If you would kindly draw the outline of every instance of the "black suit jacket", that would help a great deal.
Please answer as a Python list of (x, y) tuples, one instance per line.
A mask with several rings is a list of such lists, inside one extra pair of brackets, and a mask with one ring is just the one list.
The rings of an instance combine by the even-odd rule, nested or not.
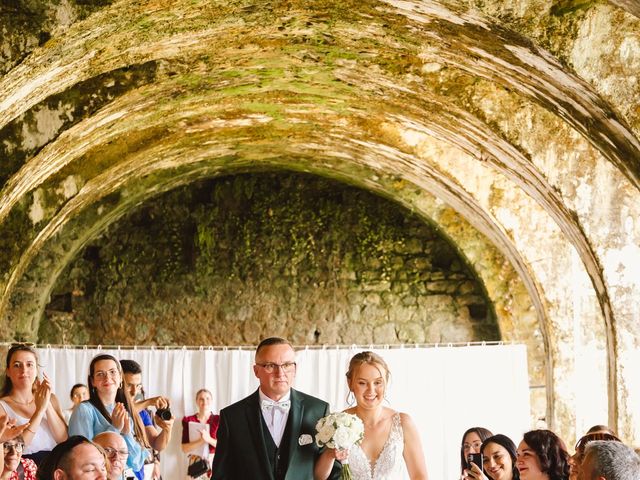
[[(253, 394), (221, 410), (220, 415), (220, 423), (217, 434), (217, 445), (212, 468), (213, 472), (212, 480), (274, 480), (264, 442), (262, 416), (258, 389)], [(289, 417), (291, 424), (286, 480), (312, 480), (314, 464), (321, 450), (315, 443), (315, 427), (318, 420), (329, 413), (329, 403), (291, 388)], [(335, 462), (330, 479), (338, 479), (340, 475), (340, 464)], [(310, 438), (312, 443), (299, 445)]]

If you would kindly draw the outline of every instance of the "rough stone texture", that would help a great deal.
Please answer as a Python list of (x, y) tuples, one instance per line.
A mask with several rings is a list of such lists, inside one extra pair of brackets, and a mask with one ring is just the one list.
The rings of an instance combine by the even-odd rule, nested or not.
[[(640, 141), (638, 34), (640, 22), (632, 1), (430, 1), (286, 2), (142, 0), (89, 5), (84, 18), (71, 3), (46, 2), (37, 15), (14, 15), (18, 21), (3, 29), (0, 88), (0, 175), (0, 315), (7, 338), (34, 338), (54, 290), (87, 246), (165, 192), (224, 175), (284, 169), (319, 175), (390, 198), (427, 221), (467, 260), (493, 306), (501, 338), (527, 343), (532, 391), (532, 425), (549, 425), (570, 443), (591, 424), (609, 422), (629, 442), (640, 441), (640, 388), (637, 384), (640, 281)], [(400, 267), (401, 255), (369, 260), (363, 278), (344, 270), (343, 284), (365, 280), (368, 287), (348, 296), (349, 309), (318, 325), (334, 339), (347, 318), (366, 326), (350, 332), (389, 342), (421, 337), (428, 341), (456, 335), (457, 320), (443, 312), (428, 328), (411, 315), (439, 307), (438, 295), (452, 295), (444, 278), (430, 278), (414, 293), (408, 286), (411, 272), (434, 267), (426, 254)], [(210, 335), (238, 344), (262, 331), (285, 332), (286, 309), (265, 292), (264, 326), (249, 321), (225, 330), (218, 322)], [(392, 303), (395, 319), (410, 317), (401, 327), (366, 323)], [(71, 319), (58, 312), (47, 319), (63, 328)], [(134, 335), (145, 339), (153, 326), (140, 322)], [(312, 343), (315, 330), (306, 329), (295, 340)], [(403, 255), (415, 255), (420, 245), (410, 241)], [(233, 315), (248, 318), (259, 314), (248, 308)], [(400, 283), (384, 277), (385, 268), (397, 273)], [(34, 13), (30, 2), (15, 7)], [(3, 21), (15, 12), (0, 9)]]
[[(499, 340), (498, 328), (483, 288), (458, 252), (427, 224), (386, 199), (315, 177), (282, 173), (225, 177), (184, 187), (161, 196), (128, 215), (86, 246), (60, 276), (37, 337), (41, 343), (163, 345), (255, 344), (275, 329), (300, 344), (424, 343), (434, 323), (448, 324), (448, 330), (430, 333), (429, 342)], [(229, 328), (236, 333), (230, 338), (226, 333)]]

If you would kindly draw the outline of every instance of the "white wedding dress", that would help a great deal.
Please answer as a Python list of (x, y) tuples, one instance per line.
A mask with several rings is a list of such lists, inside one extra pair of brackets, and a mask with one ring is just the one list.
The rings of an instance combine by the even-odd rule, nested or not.
[(378, 458), (373, 463), (369, 460), (361, 448), (357, 445), (353, 446), (349, 451), (348, 461), (352, 475), (353, 480), (397, 480), (404, 477), (405, 468), (403, 456), (404, 443), (402, 426), (399, 412), (395, 413), (392, 418), (392, 423), (389, 435)]

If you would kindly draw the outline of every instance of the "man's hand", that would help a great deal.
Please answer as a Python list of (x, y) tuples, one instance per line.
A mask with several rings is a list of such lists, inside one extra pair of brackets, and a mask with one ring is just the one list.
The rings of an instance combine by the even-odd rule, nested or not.
[(154, 419), (157, 426), (162, 430), (167, 432), (167, 434), (170, 434), (172, 427), (174, 423), (175, 418), (173, 415), (170, 420), (165, 420), (160, 417), (156, 415)]

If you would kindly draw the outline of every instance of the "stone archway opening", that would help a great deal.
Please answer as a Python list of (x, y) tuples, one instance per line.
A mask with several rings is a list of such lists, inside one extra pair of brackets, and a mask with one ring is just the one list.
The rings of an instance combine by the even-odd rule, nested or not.
[(502, 339), (493, 304), (483, 284), (461, 251), (431, 224), (393, 201), (337, 181), (312, 175), (281, 171), (268, 173), (248, 173), (202, 180), (165, 192), (126, 214), (81, 249), (56, 280), (38, 333), (40, 343), (104, 344), (217, 345), (254, 344), (266, 334), (280, 334), (299, 344), (385, 344), (490, 341)]

